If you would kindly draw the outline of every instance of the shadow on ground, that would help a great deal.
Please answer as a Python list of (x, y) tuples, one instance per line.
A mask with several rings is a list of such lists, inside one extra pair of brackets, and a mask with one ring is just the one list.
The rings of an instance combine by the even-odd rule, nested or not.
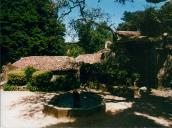
[[(66, 123), (59, 123), (54, 125), (50, 125), (43, 128), (48, 128), (67, 127), (90, 127), (88, 128), (95, 127), (103, 128), (106, 127), (155, 127), (172, 127), (172, 98), (170, 97), (165, 97), (167, 98), (156, 96), (150, 95), (139, 99), (131, 101), (133, 102), (132, 107), (127, 109), (118, 111), (119, 112), (114, 112), (108, 111), (104, 114), (100, 113), (86, 117), (81, 117), (75, 118), (74, 122)], [(114, 102), (114, 103), (122, 101), (119, 101), (112, 100), (109, 102)]]
[(43, 109), (43, 104), (53, 97), (56, 94), (46, 93), (35, 93), (35, 95), (31, 94), (33, 95), (29, 95), (21, 98), (15, 102), (11, 103), (10, 108), (11, 109), (19, 107), (17, 106), (21, 106), (23, 107), (20, 111), (20, 117), (24, 119), (29, 119), (33, 117), (38, 113), (43, 111), (44, 107)]

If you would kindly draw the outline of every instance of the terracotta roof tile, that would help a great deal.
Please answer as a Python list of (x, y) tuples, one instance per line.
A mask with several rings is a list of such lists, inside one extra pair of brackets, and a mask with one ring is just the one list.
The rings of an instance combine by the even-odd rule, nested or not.
[(127, 36), (125, 37), (138, 36), (136, 37), (141, 36), (141, 33), (138, 31), (117, 31), (116, 34), (118, 34), (120, 36)]
[(29, 56), (31, 57), (26, 57), (22, 58), (14, 63), (12, 65), (18, 68), (19, 69), (23, 69), (29, 66), (31, 66), (39, 70), (49, 70), (53, 71), (60, 70), (69, 70), (76, 69), (78, 68), (73, 58), (66, 56)]
[(101, 61), (102, 53), (101, 51), (93, 54), (87, 54), (79, 55), (78, 57), (74, 58), (66, 56), (36, 56), (24, 57), (12, 64), (14, 66), (18, 69), (23, 69), (29, 66), (36, 68), (38, 70), (42, 70), (57, 71), (74, 70), (78, 70), (80, 66), (81, 63), (90, 63), (88, 64), (100, 63)]
[(102, 53), (100, 52), (92, 54), (86, 54), (80, 55), (77, 57), (76, 58), (76, 62), (82, 62), (92, 64), (96, 63), (100, 63), (101, 61)]

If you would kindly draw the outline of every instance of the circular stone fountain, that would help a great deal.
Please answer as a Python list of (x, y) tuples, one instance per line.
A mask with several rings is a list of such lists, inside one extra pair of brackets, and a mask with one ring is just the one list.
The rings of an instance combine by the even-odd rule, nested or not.
[(103, 99), (98, 95), (94, 93), (88, 92), (83, 92), (79, 93), (76, 91), (75, 91), (71, 93), (68, 92), (68, 93), (61, 94), (54, 97), (46, 104), (44, 104), (44, 109), (43, 111), (44, 113), (53, 115), (56, 117), (70, 117), (81, 116), (85, 116), (97, 113), (98, 112), (105, 112), (105, 103)]

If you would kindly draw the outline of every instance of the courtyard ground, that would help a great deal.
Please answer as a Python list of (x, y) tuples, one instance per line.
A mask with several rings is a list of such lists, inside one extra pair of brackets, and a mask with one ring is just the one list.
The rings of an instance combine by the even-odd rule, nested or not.
[(1, 128), (46, 128), (69, 127), (86, 127), (93, 128), (97, 127), (101, 128), (124, 127), (172, 127), (172, 90), (152, 90), (153, 94), (147, 97), (133, 100), (128, 100), (121, 97), (117, 97), (105, 92), (97, 92), (105, 98), (106, 104), (106, 113), (102, 114), (100, 113), (92, 115), (87, 117), (69, 118), (56, 118), (52, 116), (46, 115), (42, 112), (43, 108), (43, 103), (52, 98), (56, 93), (43, 93), (24, 91), (5, 91), (1, 90), (0, 94), (1, 102), (1, 120), (0, 124)]

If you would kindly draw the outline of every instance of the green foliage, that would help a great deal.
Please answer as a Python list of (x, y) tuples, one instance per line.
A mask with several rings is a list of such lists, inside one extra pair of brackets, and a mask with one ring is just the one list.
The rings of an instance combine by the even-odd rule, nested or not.
[(76, 44), (69, 43), (67, 45), (66, 43), (66, 48), (67, 50), (66, 55), (69, 56), (76, 57), (81, 54), (84, 54), (85, 53), (83, 48), (77, 44), (75, 43)]
[(25, 68), (24, 72), (25, 70), (26, 81), (29, 82), (31, 80), (32, 76), (32, 75), (36, 70), (36, 69), (32, 67), (29, 67)]
[(119, 87), (120, 86), (115, 86), (109, 89), (109, 91), (113, 94), (117, 96), (120, 96), (128, 98), (134, 98), (134, 90), (128, 87), (123, 86)]
[(159, 16), (162, 26), (162, 31), (165, 32), (169, 32), (167, 33), (172, 34), (172, 24), (171, 26), (172, 22), (172, 2), (168, 2), (166, 3), (160, 8), (159, 12)]
[(14, 71), (12, 71), (8, 73), (8, 84), (21, 85), (25, 85), (27, 83), (26, 80), (25, 72), (24, 71), (16, 70)]
[(0, 39), (0, 53), (1, 63), (2, 65), (10, 61), (12, 62), (20, 58), (20, 57), (32, 55), (62, 55), (64, 54), (64, 50), (63, 46), (64, 40), (63, 38), (65, 30), (64, 25), (59, 21), (57, 21), (58, 15), (57, 17), (58, 9), (57, 7), (52, 1), (48, 0), (24, 0), (20, 1), (16, 0), (2, 0), (0, 6), (1, 13), (0, 16), (0, 24), (1, 28)]
[(114, 65), (111, 64), (113, 63), (106, 63), (104, 64), (93, 64), (95, 65), (83, 64), (81, 67), (81, 81), (82, 83), (86, 83), (88, 81), (97, 81), (101, 83), (104, 83), (110, 85), (114, 84), (117, 85), (130, 85), (132, 84), (132, 80), (130, 74), (127, 70), (128, 69), (121, 69)]
[(161, 34), (162, 33), (161, 28), (162, 28), (161, 24), (161, 20), (160, 22), (158, 15), (158, 11), (153, 8), (149, 8), (145, 10), (144, 14), (143, 21), (141, 21), (140, 29), (142, 34), (142, 35), (153, 36), (157, 36)]
[(123, 47), (118, 47), (120, 46), (113, 47), (112, 45), (112, 51), (115, 51), (116, 54), (115, 57), (110, 57), (102, 63), (98, 64), (91, 64), (93, 65), (88, 64), (84, 64), (82, 65), (80, 70), (81, 80), (82, 83), (86, 83), (88, 81), (95, 81), (109, 85), (132, 85), (135, 79), (133, 77), (133, 73), (136, 73), (131, 69), (135, 68), (130, 64), (130, 60), (131, 60), (126, 51)]
[(124, 23), (121, 23), (118, 27), (119, 30), (124, 30), (135, 31), (140, 30), (142, 34), (142, 35), (151, 36), (156, 36), (160, 34), (161, 32), (161, 24), (159, 20), (158, 13), (158, 11), (153, 8), (148, 8), (144, 11), (128, 12), (126, 12), (124, 13), (124, 17), (122, 18), (124, 21)]
[(6, 91), (13, 91), (15, 88), (15, 86), (10, 84), (6, 84), (3, 86), (3, 90)]
[[(81, 22), (79, 22), (76, 24), (76, 28), (75, 28), (78, 34), (79, 38), (79, 45), (84, 49), (86, 53), (93, 53), (98, 51), (104, 48), (104, 44), (106, 40), (111, 40), (112, 38), (112, 36), (110, 32), (102, 27), (98, 26), (95, 26), (90, 23), (85, 24)], [(106, 25), (106, 23), (102, 23), (102, 25)]]
[[(70, 91), (68, 90), (79, 88), (80, 84), (78, 79), (76, 75), (74, 74), (58, 75), (54, 75), (53, 78), (52, 77), (52, 74), (50, 72), (38, 71), (34, 73), (33, 72), (32, 80), (27, 85), (27, 89), (29, 89), (31, 91), (45, 91), (43, 92), (57, 91), (61, 90), (62, 91)], [(50, 77), (51, 79), (52, 78), (51, 81), (50, 82)]]
[(142, 35), (151, 36), (157, 36), (165, 32), (172, 33), (172, 26), (171, 28), (172, 20), (172, 3), (168, 2), (166, 2), (160, 9), (156, 9), (151, 7), (146, 9), (143, 11), (130, 12), (126, 12), (125, 11), (124, 16), (122, 19), (124, 22), (120, 24), (119, 23), (118, 30), (124, 30), (135, 31), (140, 30), (142, 34)]
[(33, 86), (30, 81), (27, 85), (27, 89), (34, 92), (37, 91), (41, 90), (36, 86)]
[(43, 86), (49, 86), (51, 78), (52, 78), (53, 73), (49, 71), (37, 71), (33, 73), (32, 78), (30, 82), (31, 82), (32, 86), (42, 87)]
[(122, 21), (123, 20), (124, 22), (119, 24), (118, 29), (119, 30), (132, 31), (136, 31), (140, 29), (140, 22), (144, 20), (143, 19), (144, 13), (141, 11), (131, 12), (127, 12), (125, 11), (123, 15)]
[(68, 90), (79, 88), (80, 85), (79, 80), (76, 75), (77, 74), (68, 74), (64, 75), (56, 75), (56, 79), (53, 83), (53, 89), (56, 90), (61, 90), (70, 91)]

